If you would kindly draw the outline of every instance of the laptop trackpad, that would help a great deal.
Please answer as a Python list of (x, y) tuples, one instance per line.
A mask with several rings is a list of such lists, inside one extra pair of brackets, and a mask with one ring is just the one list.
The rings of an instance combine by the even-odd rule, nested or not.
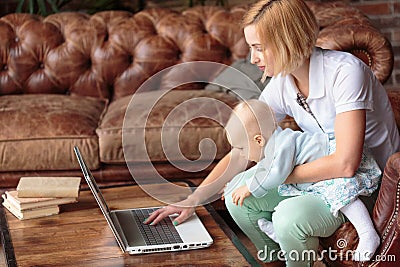
[(129, 247), (138, 246), (142, 246), (146, 245), (145, 241), (140, 233), (139, 228), (139, 227), (130, 210), (122, 210), (124, 211), (119, 211), (115, 212), (115, 214), (117, 218), (125, 237)]

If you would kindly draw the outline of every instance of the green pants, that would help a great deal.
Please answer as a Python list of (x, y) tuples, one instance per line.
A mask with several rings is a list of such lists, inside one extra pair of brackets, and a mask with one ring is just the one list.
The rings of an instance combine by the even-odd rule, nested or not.
[[(256, 167), (254, 167), (236, 176), (227, 186), (225, 190), (225, 204), (232, 217), (241, 229), (255, 245), (258, 251), (258, 258), (263, 261), (268, 262), (279, 260), (286, 260), (287, 266), (312, 266), (313, 261), (317, 256), (318, 243), (319, 243), (318, 237), (326, 237), (332, 235), (341, 224), (345, 222), (346, 218), (340, 212), (338, 217), (334, 217), (321, 199), (315, 196), (308, 195), (292, 197), (283, 197), (278, 194), (277, 188), (271, 189), (264, 197), (258, 198), (251, 196), (245, 199), (243, 206), (233, 204), (232, 197), (232, 193), (234, 189), (244, 185), (246, 180), (253, 176)], [(265, 218), (272, 221), (280, 246), (259, 229), (257, 221), (261, 218)]]

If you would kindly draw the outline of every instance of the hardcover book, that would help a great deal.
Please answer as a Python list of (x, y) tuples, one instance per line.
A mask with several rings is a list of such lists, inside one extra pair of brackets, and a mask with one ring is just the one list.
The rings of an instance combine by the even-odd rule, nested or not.
[(4, 196), (2, 197), (6, 200), (11, 204), (20, 210), (24, 210), (54, 205), (59, 205), (77, 202), (77, 198), (22, 198), (17, 196), (17, 191), (13, 190), (15, 191), (6, 191)]
[(53, 198), (68, 197), (77, 198), (79, 194), (80, 183), (81, 179), (80, 177), (21, 177), (21, 178), (17, 187), (17, 197), (36, 198)]
[(8, 202), (9, 201), (5, 198), (2, 204), (5, 208), (6, 208), (14, 215), (19, 219), (22, 220), (30, 219), (48, 216), (56, 214), (60, 213), (59, 212), (59, 206), (55, 205), (42, 207), (38, 208), (30, 209), (22, 211)]

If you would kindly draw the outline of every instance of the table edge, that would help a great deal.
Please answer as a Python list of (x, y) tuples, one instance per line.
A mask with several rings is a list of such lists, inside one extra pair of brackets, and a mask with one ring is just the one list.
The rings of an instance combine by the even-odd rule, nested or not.
[(257, 266), (261, 266), (248, 250), (243, 244), (237, 236), (232, 230), (226, 223), (221, 216), (217, 213), (211, 204), (206, 204), (208, 205), (204, 205), (204, 206), (216, 222), (218, 225), (231, 241), (238, 250), (240, 254), (242, 254), (245, 259), (252, 267)]
[[(229, 239), (243, 256), (248, 263), (251, 264), (252, 267), (257, 266), (255, 267), (261, 266), (259, 263), (252, 255), (249, 251), (243, 244), (238, 237), (233, 231), (227, 224), (225, 221), (218, 213), (211, 204), (212, 203), (207, 203), (209, 204), (203, 205), (207, 210), (213, 218), (218, 225), (227, 236)], [(193, 188), (197, 186), (195, 184), (188, 180), (184, 180), (182, 181), (186, 183), (193, 189)]]
[(6, 266), (11, 267), (16, 267), (17, 265), (16, 259), (12, 242), (4, 209), (2, 205), (1, 206), (2, 201), (0, 201), (0, 234), (1, 244), (4, 252), (0, 252), (0, 253), (4, 253), (5, 261)]

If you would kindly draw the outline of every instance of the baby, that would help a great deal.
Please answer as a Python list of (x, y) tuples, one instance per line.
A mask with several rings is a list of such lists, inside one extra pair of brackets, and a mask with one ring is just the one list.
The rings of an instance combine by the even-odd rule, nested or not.
[[(324, 133), (310, 134), (288, 129), (283, 130), (277, 126), (271, 111), (265, 103), (258, 100), (250, 100), (237, 105), (226, 126), (227, 137), (233, 149), (239, 149), (242, 156), (251, 161), (257, 162), (257, 171), (244, 185), (233, 191), (232, 198), (236, 205), (242, 205), (245, 198), (251, 194), (255, 197), (263, 197), (269, 189), (278, 188), (279, 195), (288, 196), (295, 196), (309, 194), (322, 198), (335, 217), (340, 210), (355, 227), (359, 237), (359, 244), (353, 255), (353, 260), (358, 261), (370, 260), (380, 243), (380, 239), (374, 227), (366, 207), (358, 197), (360, 195), (369, 195), (378, 188), (381, 172), (377, 164), (367, 150), (364, 150), (360, 166), (352, 178), (337, 178), (314, 183), (292, 184), (283, 184), (296, 165), (302, 164), (333, 153), (336, 147), (335, 138)], [(272, 222), (265, 219), (259, 219), (258, 224), (261, 230), (267, 234), (275, 242), (279, 243), (275, 235)]]

